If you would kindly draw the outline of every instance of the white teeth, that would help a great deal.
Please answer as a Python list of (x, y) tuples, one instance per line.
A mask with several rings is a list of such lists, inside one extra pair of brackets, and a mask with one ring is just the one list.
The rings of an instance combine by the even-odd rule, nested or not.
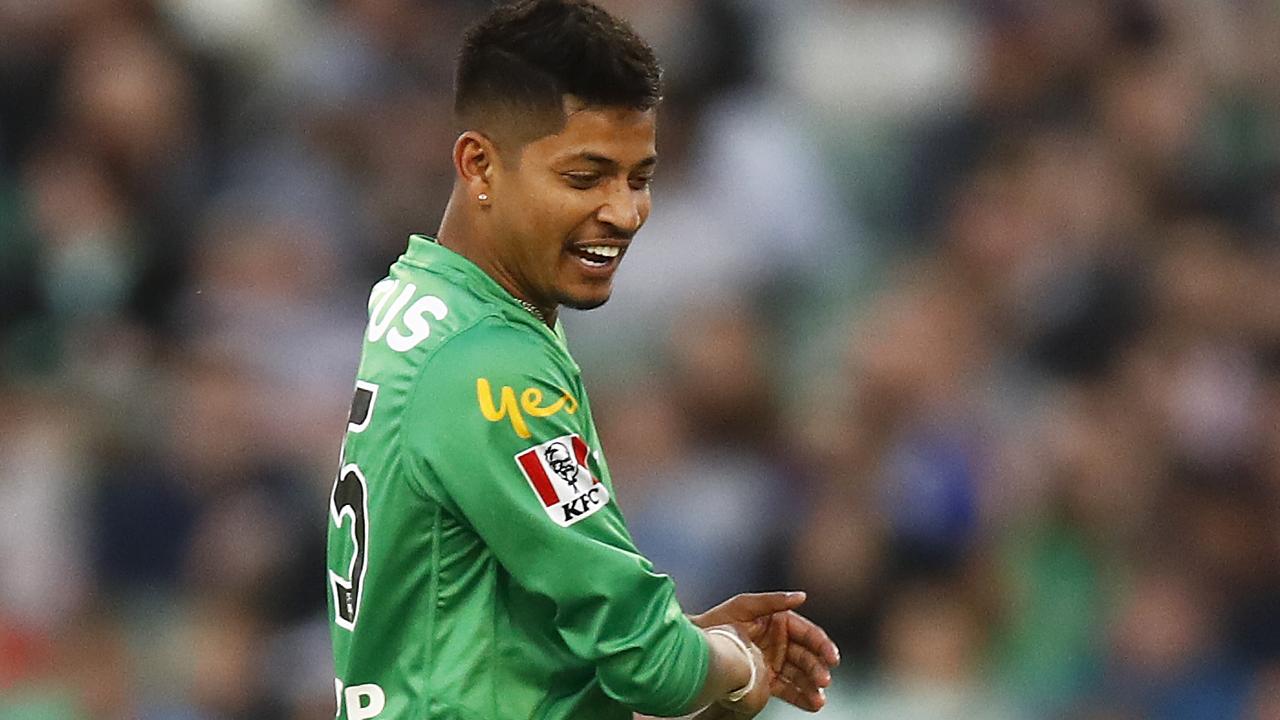
[(582, 249), (586, 252), (595, 255), (611, 258), (618, 256), (621, 249), (617, 247), (605, 246), (589, 246)]

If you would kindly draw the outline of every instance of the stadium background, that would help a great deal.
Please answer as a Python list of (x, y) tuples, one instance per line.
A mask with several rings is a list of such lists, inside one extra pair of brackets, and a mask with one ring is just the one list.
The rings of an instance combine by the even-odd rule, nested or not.
[[(653, 217), (624, 265), (613, 302), (595, 314), (565, 319), (587, 378), (624, 508), (641, 547), (674, 576), (691, 611), (742, 590), (798, 586), (811, 592), (808, 610), (842, 644), (845, 661), (824, 718), (1280, 719), (1280, 6), (1264, 0), (802, 0), (612, 0), (666, 60), (668, 89)], [(323, 603), (324, 510), (353, 377), (365, 294), (414, 231), (433, 232), (450, 185), (449, 72), (461, 30), (487, 3), (451, 0), (0, 0), (0, 719), (331, 718), (333, 690)]]

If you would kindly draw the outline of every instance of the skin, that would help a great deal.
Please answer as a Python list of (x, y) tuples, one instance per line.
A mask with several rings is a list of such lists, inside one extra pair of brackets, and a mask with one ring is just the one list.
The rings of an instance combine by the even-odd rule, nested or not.
[(816, 712), (826, 705), (825, 688), (831, 685), (831, 670), (840, 664), (839, 649), (822, 628), (795, 611), (807, 598), (804, 592), (771, 592), (738, 595), (703, 613), (690, 617), (694, 624), (704, 628), (720, 625), (731, 625), (761, 649), (768, 669), (769, 688), (772, 695), (804, 710)]
[[(692, 708), (705, 708), (695, 714), (694, 720), (713, 720), (717, 718), (750, 718), (760, 713), (766, 706), (771, 695), (770, 686), (766, 680), (769, 670), (765, 658), (760, 649), (738, 629), (730, 624), (722, 627), (738, 635), (748, 649), (750, 664), (738, 646), (720, 634), (706, 634), (710, 655), (706, 684), (692, 703)], [(752, 665), (756, 667), (757, 681), (749, 693), (737, 701), (729, 702), (725, 696), (749, 683)]]
[[(549, 133), (524, 143), (505, 141), (502, 129), (463, 132), (455, 144), (453, 158), (458, 177), (438, 235), (440, 242), (472, 260), (517, 298), (534, 304), (553, 325), (559, 305), (582, 309), (597, 308), (610, 298), (614, 275), (632, 239), (648, 217), (651, 206), (649, 187), (656, 164), (656, 116), (653, 110), (590, 107), (570, 95), (565, 97), (563, 123)], [(593, 245), (617, 246), (622, 252), (602, 268), (589, 267), (581, 258), (581, 248)]]
[[(821, 628), (795, 611), (807, 598), (802, 591), (740, 594), (690, 619), (699, 627), (727, 626), (735, 628), (741, 637), (750, 641), (761, 653), (764, 695), (781, 699), (802, 710), (817, 712), (826, 705), (825, 688), (831, 684), (831, 670), (841, 662), (838, 648)], [(758, 698), (748, 698), (741, 704), (716, 703), (690, 718), (694, 720), (716, 720), (752, 717), (765, 706)], [(636, 720), (654, 720), (637, 714)]]

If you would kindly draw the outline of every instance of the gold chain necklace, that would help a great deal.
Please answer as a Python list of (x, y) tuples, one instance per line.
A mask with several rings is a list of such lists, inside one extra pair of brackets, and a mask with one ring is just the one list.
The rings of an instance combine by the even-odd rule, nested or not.
[(536, 317), (544, 324), (546, 324), (546, 318), (542, 311), (531, 303), (522, 299), (517, 299), (520, 305)]

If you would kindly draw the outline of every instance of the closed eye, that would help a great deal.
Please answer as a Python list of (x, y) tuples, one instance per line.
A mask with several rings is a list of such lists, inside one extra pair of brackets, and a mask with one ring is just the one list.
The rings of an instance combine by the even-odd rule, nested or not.
[(596, 172), (583, 171), (563, 172), (562, 176), (570, 186), (579, 189), (589, 189), (598, 184), (601, 178), (600, 174)]

